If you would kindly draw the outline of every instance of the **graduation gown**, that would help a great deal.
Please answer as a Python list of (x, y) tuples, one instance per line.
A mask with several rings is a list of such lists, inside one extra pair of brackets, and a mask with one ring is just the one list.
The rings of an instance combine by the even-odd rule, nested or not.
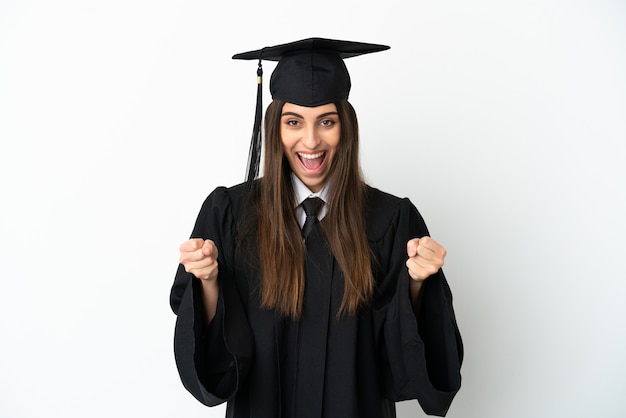
[(259, 287), (259, 266), (254, 229), (246, 225), (252, 207), (251, 194), (244, 184), (230, 188), (217, 187), (202, 204), (191, 238), (213, 239), (218, 249), (220, 292), (215, 319), (207, 326), (202, 304), (200, 283), (179, 264), (169, 301), (177, 317), (174, 340), (175, 359), (181, 379), (187, 390), (203, 404), (213, 406), (227, 401), (227, 418), (330, 417), (379, 418), (395, 417), (395, 401), (417, 399), (426, 414), (444, 416), (461, 384), (460, 370), (463, 353), (462, 343), (453, 310), (451, 291), (441, 270), (423, 283), (421, 310), (416, 320), (409, 296), (409, 277), (406, 265), (406, 244), (409, 239), (429, 235), (425, 223), (411, 202), (368, 187), (366, 195), (366, 232), (373, 257), (372, 266), (376, 285), (373, 300), (355, 316), (336, 316), (343, 297), (343, 276), (331, 253), (313, 266), (323, 272), (314, 274), (307, 270), (303, 312), (300, 320), (291, 320), (260, 306)]

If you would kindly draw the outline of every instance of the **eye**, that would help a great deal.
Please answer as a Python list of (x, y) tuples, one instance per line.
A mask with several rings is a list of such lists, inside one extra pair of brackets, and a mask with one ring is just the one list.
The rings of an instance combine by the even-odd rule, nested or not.
[(322, 126), (329, 127), (333, 126), (336, 122), (334, 120), (330, 119), (324, 119), (320, 121), (320, 123)]
[(296, 119), (287, 119), (284, 123), (289, 126), (290, 126), (294, 127), (299, 125), (299, 121)]

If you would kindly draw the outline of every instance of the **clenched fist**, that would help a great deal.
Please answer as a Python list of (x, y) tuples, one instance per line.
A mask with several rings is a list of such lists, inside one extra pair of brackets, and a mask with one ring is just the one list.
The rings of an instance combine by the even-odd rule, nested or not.
[(412, 239), (407, 242), (407, 254), (409, 258), (406, 263), (411, 278), (420, 282), (439, 271), (444, 264), (444, 259), (446, 255), (446, 249), (426, 235), (425, 237)]
[(186, 271), (192, 274), (199, 279), (206, 280), (215, 280), (218, 276), (218, 251), (213, 241), (196, 238), (185, 241), (179, 248), (180, 252), (179, 262), (184, 266)]

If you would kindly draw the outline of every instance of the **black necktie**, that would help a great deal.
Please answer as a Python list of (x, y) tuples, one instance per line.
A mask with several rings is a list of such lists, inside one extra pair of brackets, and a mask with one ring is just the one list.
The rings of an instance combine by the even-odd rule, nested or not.
[(306, 199), (302, 202), (302, 206), (306, 215), (305, 222), (302, 229), (302, 234), (305, 239), (313, 229), (318, 220), (317, 216), (319, 209), (323, 206), (324, 202), (321, 198), (315, 197), (311, 197)]

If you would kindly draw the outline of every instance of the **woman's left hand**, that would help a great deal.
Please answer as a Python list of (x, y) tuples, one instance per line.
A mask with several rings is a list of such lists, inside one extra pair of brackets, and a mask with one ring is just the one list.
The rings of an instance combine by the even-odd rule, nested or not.
[(446, 255), (446, 249), (430, 237), (426, 236), (425, 237), (412, 239), (407, 242), (407, 251), (408, 259), (406, 263), (409, 273), (412, 279), (420, 282), (432, 275), (438, 272), (440, 268), (444, 265), (444, 259)]

